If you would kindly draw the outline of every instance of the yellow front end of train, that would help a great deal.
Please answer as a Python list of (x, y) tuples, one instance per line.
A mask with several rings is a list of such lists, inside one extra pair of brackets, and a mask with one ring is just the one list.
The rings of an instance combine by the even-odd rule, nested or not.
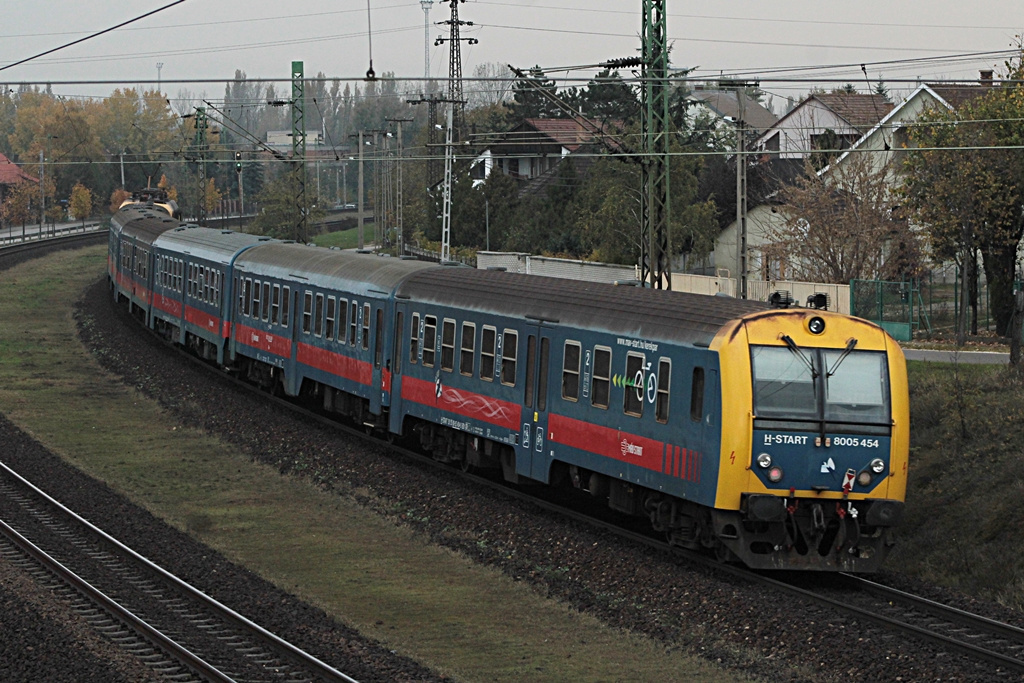
[(751, 567), (875, 572), (894, 542), (893, 531), (900, 521), (907, 484), (909, 441), (909, 408), (905, 357), (897, 343), (876, 324), (852, 317), (810, 309), (779, 309), (751, 314), (729, 324), (716, 336), (711, 348), (720, 355), (722, 423), (716, 498), (712, 516), (715, 533), (729, 551)]

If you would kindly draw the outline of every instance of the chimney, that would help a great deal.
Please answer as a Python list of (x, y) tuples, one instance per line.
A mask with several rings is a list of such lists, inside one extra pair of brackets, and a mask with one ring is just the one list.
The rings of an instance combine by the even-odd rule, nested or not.
[(981, 84), (989, 86), (993, 85), (993, 70), (990, 69), (986, 70), (979, 70)]

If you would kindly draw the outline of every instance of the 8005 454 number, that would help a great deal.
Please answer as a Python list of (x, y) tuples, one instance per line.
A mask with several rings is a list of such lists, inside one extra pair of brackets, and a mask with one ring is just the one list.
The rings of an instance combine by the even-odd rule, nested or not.
[(879, 448), (879, 440), (877, 439), (850, 437), (835, 437), (831, 440), (834, 446), (847, 446), (869, 448)]

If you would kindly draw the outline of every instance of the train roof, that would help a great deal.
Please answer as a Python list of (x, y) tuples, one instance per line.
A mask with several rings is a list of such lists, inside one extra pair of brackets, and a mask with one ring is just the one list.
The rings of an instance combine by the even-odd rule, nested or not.
[(121, 209), (111, 218), (111, 227), (122, 235), (135, 238), (139, 241), (151, 244), (158, 236), (167, 231), (185, 225), (174, 219), (164, 212), (135, 206)]
[(274, 240), (270, 237), (188, 225), (181, 225), (174, 229), (163, 233), (155, 241), (155, 247), (189, 255), (194, 257), (225, 265), (230, 264), (233, 257), (241, 251), (254, 245)]
[(256, 246), (241, 254), (234, 265), (239, 271), (285, 279), (300, 279), (316, 283), (320, 287), (345, 290), (361, 296), (371, 291), (388, 295), (404, 280), (412, 274), (425, 269), (440, 269), (436, 264), (427, 263), (293, 243), (276, 242)]
[(415, 273), (400, 285), (398, 295), (414, 300), (515, 317), (542, 320), (573, 327), (605, 331), (637, 339), (669, 341), (698, 345), (710, 345), (715, 335), (728, 321), (769, 308), (766, 303), (722, 297), (512, 273), (458, 268), (438, 268)]

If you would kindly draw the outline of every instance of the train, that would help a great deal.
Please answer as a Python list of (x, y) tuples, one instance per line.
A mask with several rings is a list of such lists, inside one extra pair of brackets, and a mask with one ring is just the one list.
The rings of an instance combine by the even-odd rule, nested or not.
[(906, 363), (899, 345), (875, 323), (817, 308), (777, 308), (749, 300), (551, 278), (334, 249), (185, 224), (147, 206), (127, 206), (111, 218), (107, 273), (114, 298), (163, 338), (273, 393), (303, 400), (385, 437), (414, 440), (437, 461), (490, 471), (512, 484), (546, 486), (567, 497), (589, 494), (619, 513), (643, 518), (675, 548), (695, 550), (756, 569), (873, 573), (891, 549), (903, 511), (908, 472), (909, 418)]
[(120, 204), (119, 209), (132, 206), (144, 206), (163, 211), (176, 220), (182, 220), (182, 214), (175, 200), (170, 198), (168, 191), (162, 188), (148, 187), (144, 189), (135, 191)]

